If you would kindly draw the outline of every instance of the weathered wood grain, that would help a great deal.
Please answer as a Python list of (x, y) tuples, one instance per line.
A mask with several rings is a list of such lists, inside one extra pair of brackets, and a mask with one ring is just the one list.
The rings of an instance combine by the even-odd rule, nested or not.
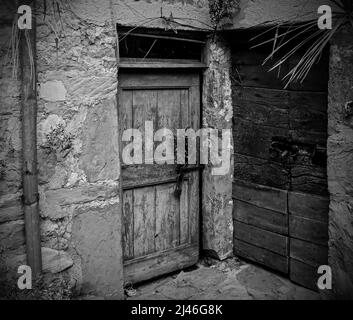
[(133, 191), (129, 190), (124, 192), (123, 193), (123, 254), (125, 260), (132, 259), (134, 256), (134, 214), (133, 210), (134, 206)]
[(273, 252), (284, 256), (288, 256), (288, 238), (284, 236), (277, 234), (258, 228), (236, 221), (234, 221), (234, 238), (256, 246)]
[(182, 191), (180, 199), (180, 245), (182, 245), (190, 243), (190, 215), (189, 217), (190, 211), (190, 193), (189, 182), (184, 180), (183, 184)]
[(189, 109), (191, 122), (190, 126), (196, 131), (201, 128), (201, 122), (200, 115), (201, 111), (200, 90), (198, 86), (191, 86), (189, 90)]
[(295, 216), (290, 214), (289, 221), (289, 235), (294, 238), (306, 241), (320, 245), (327, 246), (328, 238), (328, 228), (327, 224), (318, 221)]
[(133, 91), (130, 91), (120, 90), (120, 97), (121, 103), (118, 105), (122, 108), (121, 109), (119, 113), (121, 115), (121, 119), (120, 121), (122, 132), (128, 129), (133, 128), (132, 116), (133, 104)]
[(287, 129), (288, 127), (288, 100), (289, 93), (285, 91), (265, 88), (254, 88), (234, 86), (233, 89), (233, 111), (234, 117), (255, 123), (256, 124), (282, 128)]
[(234, 117), (233, 122), (233, 130), (234, 152), (267, 160), (271, 159), (270, 158), (270, 150), (272, 142), (274, 137), (288, 137), (288, 130), (286, 129), (254, 124), (252, 121), (245, 121), (239, 118)]
[(158, 129), (166, 128), (169, 129), (176, 129), (181, 128), (181, 90), (173, 89), (168, 89), (164, 90), (158, 90), (158, 121), (156, 127)]
[(328, 223), (329, 201), (329, 197), (322, 197), (305, 193), (289, 192), (288, 199), (288, 210), (290, 214), (301, 217), (320, 221), (324, 223)]
[(287, 215), (270, 210), (247, 203), (239, 200), (235, 200), (233, 206), (233, 218), (237, 221), (251, 225), (265, 230), (284, 235), (288, 235), (288, 222)]
[(126, 71), (120, 74), (119, 77), (120, 82), (119, 86), (124, 89), (142, 89), (153, 88), (157, 89), (164, 88), (179, 88), (183, 87), (188, 88), (194, 86), (199, 86), (199, 76), (193, 72), (188, 73), (187, 71), (183, 72), (173, 71), (173, 72), (166, 70), (142, 70), (138, 71)]
[(190, 205), (190, 214), (189, 212), (190, 218), (189, 224), (190, 226), (190, 240), (192, 244), (194, 244), (199, 243), (200, 237), (200, 232), (199, 228), (200, 220), (200, 216), (199, 212), (200, 204), (199, 183), (200, 181), (199, 172), (194, 172), (189, 174), (191, 181), (189, 188), (190, 190), (190, 197), (189, 201)]
[(239, 200), (244, 201), (257, 206), (282, 213), (287, 213), (287, 191), (247, 182), (235, 179), (233, 185), (233, 197)]
[(198, 245), (194, 245), (192, 246), (183, 246), (179, 248), (174, 248), (174, 249), (156, 253), (142, 258), (125, 262), (124, 267), (124, 273), (125, 283), (132, 283), (134, 284), (149, 280), (164, 274), (169, 273), (189, 267), (197, 263), (199, 258), (199, 254)]
[[(190, 89), (180, 90), (180, 121), (179, 119), (180, 127), (176, 129), (184, 129), (188, 128), (191, 124), (191, 119), (193, 115), (191, 114), (189, 101)], [(193, 107), (192, 109), (194, 113), (195, 112)], [(197, 114), (199, 114), (198, 111)]]
[(319, 276), (317, 272), (317, 268), (294, 259), (290, 259), (290, 279), (294, 282), (302, 286), (315, 291), (318, 291), (317, 282), (319, 278)]
[(148, 188), (139, 188), (134, 190), (134, 212), (133, 210), (134, 218), (134, 258), (146, 255), (155, 252), (155, 209), (155, 187), (150, 187)]
[(328, 195), (327, 174), (326, 168), (315, 166), (294, 165), (291, 170), (291, 182), (292, 190), (299, 192), (319, 195), (326, 196)]
[(321, 265), (328, 265), (328, 247), (317, 245), (309, 242), (291, 238), (290, 243), (290, 257), (307, 264), (317, 268)]
[(271, 187), (281, 189), (288, 189), (290, 181), (289, 171), (285, 170), (285, 168), (280, 164), (276, 162), (238, 154), (239, 153), (234, 153), (234, 179), (246, 181), (252, 183)]
[(176, 167), (175, 165), (148, 165), (142, 164), (144, 165), (138, 165), (122, 166), (123, 168), (122, 172), (123, 186), (128, 186), (139, 185), (144, 184), (150, 182), (156, 182), (156, 185), (161, 178), (166, 179), (175, 179), (177, 174)]
[(175, 184), (167, 184), (169, 185), (156, 186), (156, 232), (155, 236), (156, 250), (161, 251), (173, 248), (178, 246), (180, 241), (180, 219), (179, 212), (180, 212), (178, 199), (174, 196)]
[(234, 239), (234, 254), (245, 259), (256, 262), (266, 266), (274, 270), (287, 274), (288, 272), (288, 258), (284, 256), (275, 253), (262, 248), (258, 247), (252, 245), (236, 239)]

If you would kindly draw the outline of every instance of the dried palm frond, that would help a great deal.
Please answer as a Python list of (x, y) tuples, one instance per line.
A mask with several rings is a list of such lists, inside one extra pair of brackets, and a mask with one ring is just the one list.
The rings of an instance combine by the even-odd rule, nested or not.
[[(298, 82), (303, 83), (312, 68), (320, 59), (323, 52), (339, 29), (348, 24), (353, 25), (353, 2), (350, 0), (330, 0), (339, 8), (339, 12), (333, 12), (333, 18), (335, 22), (333, 28), (328, 30), (322, 30), (318, 28), (316, 19), (298, 25), (294, 25), (287, 22), (279, 23), (250, 40), (259, 42), (251, 47), (254, 48), (272, 44), (272, 51), (264, 61), (263, 66), (271, 62), (270, 72), (276, 69), (280, 71), (282, 66), (290, 60), (295, 54), (300, 56), (299, 62), (284, 76), (282, 80), (286, 81), (285, 90), (292, 83)], [(276, 33), (265, 40), (259, 41), (258, 39), (263, 37), (274, 32)]]

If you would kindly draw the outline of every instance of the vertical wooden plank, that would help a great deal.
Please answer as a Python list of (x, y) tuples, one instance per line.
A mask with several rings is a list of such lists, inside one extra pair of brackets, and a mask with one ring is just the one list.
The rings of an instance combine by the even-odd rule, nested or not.
[[(145, 122), (150, 121), (154, 122), (155, 127), (155, 123), (157, 108), (157, 90), (134, 90), (133, 97), (133, 128), (140, 130), (145, 142)], [(143, 155), (145, 156), (145, 150), (146, 146), (144, 142), (142, 147), (143, 151)], [(150, 140), (148, 141), (153, 141), (154, 136), (154, 132), (152, 132), (152, 136), (148, 137)], [(151, 159), (149, 156), (148, 158), (150, 161)]]
[[(167, 90), (162, 90), (158, 91), (158, 115), (157, 119), (156, 130), (163, 129), (171, 130), (176, 138), (177, 129), (181, 128), (181, 102), (180, 104), (181, 96), (179, 89)], [(168, 164), (176, 163), (175, 154), (168, 157)], [(159, 141), (156, 145), (159, 145)], [(175, 151), (175, 145), (174, 148)]]
[(191, 174), (190, 173), (191, 178), (190, 189), (189, 194), (190, 192), (189, 205), (190, 210), (189, 213), (189, 222), (190, 236), (190, 240), (192, 244), (196, 244), (199, 243), (199, 172), (195, 172)]
[[(190, 189), (189, 194), (190, 194), (189, 201), (189, 219), (190, 241), (193, 244), (198, 244), (200, 239), (199, 230), (199, 208), (200, 204), (199, 181), (200, 172), (194, 172), (190, 174), (190, 181), (189, 185)], [(189, 98), (190, 126), (196, 131), (200, 129), (200, 84), (199, 75), (194, 75), (194, 80), (192, 81), (196, 84), (189, 88)], [(197, 151), (197, 163), (199, 163), (200, 155), (200, 146), (198, 142)]]
[(157, 107), (157, 100), (158, 94), (157, 90), (146, 90), (144, 94), (144, 108), (145, 112), (144, 121), (151, 121), (155, 122), (156, 121)]
[(189, 217), (190, 219), (189, 210), (190, 210), (189, 201), (190, 196), (189, 191), (189, 182), (184, 180), (183, 184), (182, 193), (180, 199), (180, 243), (181, 245), (189, 243), (190, 238), (189, 235)]
[(189, 90), (181, 90), (180, 95), (180, 111), (181, 109), (180, 116), (181, 120), (180, 121), (181, 127), (176, 129), (184, 129), (188, 128), (191, 124), (189, 118), (190, 120), (189, 97)]
[(134, 90), (133, 93), (133, 97), (132, 124), (132, 128), (137, 129), (139, 129), (142, 133), (144, 129), (145, 115), (146, 104), (150, 97), (149, 96), (148, 91), (142, 90)]
[(121, 109), (119, 113), (119, 114), (121, 118), (121, 123), (120, 121), (122, 132), (127, 129), (132, 128), (133, 122), (132, 124), (132, 119), (133, 99), (133, 91), (131, 90), (121, 90), (120, 93), (121, 95), (120, 100), (121, 98), (121, 102), (119, 105)]
[(133, 216), (134, 218), (133, 209), (133, 190), (123, 191), (123, 252), (125, 260), (132, 259), (134, 256), (134, 225)]
[(158, 129), (164, 128), (171, 129), (179, 129), (181, 126), (180, 120), (181, 106), (180, 99), (181, 101), (180, 90), (175, 89), (173, 90), (162, 90), (158, 91)]
[(179, 245), (180, 233), (179, 199), (174, 196), (175, 184), (170, 184), (166, 185), (158, 186), (156, 188), (156, 251), (166, 250), (175, 247)]
[(194, 86), (190, 87), (189, 93), (190, 99), (189, 104), (190, 102), (190, 109), (191, 127), (195, 130), (199, 130), (200, 128), (200, 89), (199, 85)]
[(136, 129), (144, 129), (144, 125), (146, 121), (155, 121), (157, 109), (157, 90), (134, 90), (133, 93), (133, 127)]
[[(124, 147), (130, 143), (128, 142), (123, 142), (122, 139), (125, 130), (132, 128), (133, 122), (132, 118), (133, 102), (133, 90), (124, 90), (120, 88), (119, 91), (119, 104), (118, 108), (119, 116), (119, 150), (120, 160), (123, 170), (126, 166), (123, 157), (123, 153)], [(123, 182), (123, 174), (120, 182), (121, 186)], [(122, 195), (122, 189), (121, 191), (121, 197)], [(123, 206), (122, 209), (123, 211)]]
[(134, 258), (146, 255), (154, 252), (155, 250), (154, 238), (155, 234), (154, 229), (155, 220), (154, 211), (155, 213), (154, 206), (155, 201), (154, 197), (155, 193), (154, 191), (154, 187), (147, 187), (149, 188), (135, 189), (134, 192)]
[[(190, 182), (189, 186), (190, 188), (189, 195), (190, 193), (189, 202), (189, 220), (190, 240), (192, 244), (199, 244), (200, 239), (199, 228), (199, 219), (200, 211), (199, 213), (200, 203), (200, 195), (199, 191), (200, 173), (198, 172), (194, 172), (190, 174)], [(189, 99), (190, 125), (196, 132), (200, 129), (201, 125), (201, 117), (200, 86), (200, 76), (194, 73), (192, 82), (194, 85), (189, 88)], [(198, 142), (197, 151), (197, 162), (199, 165), (200, 153), (200, 146)]]

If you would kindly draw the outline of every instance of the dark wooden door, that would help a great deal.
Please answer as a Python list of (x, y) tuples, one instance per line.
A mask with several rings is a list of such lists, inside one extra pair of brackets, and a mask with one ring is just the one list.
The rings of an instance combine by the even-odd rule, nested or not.
[[(176, 192), (178, 182), (178, 166), (174, 164), (153, 164), (122, 165), (123, 199), (123, 242), (125, 281), (134, 283), (143, 281), (196, 264), (199, 257), (199, 173), (197, 165), (193, 167), (184, 175), (180, 183), (181, 195)], [(153, 121), (155, 133), (158, 129), (166, 128), (172, 130), (175, 135), (177, 129), (193, 128), (196, 132), (200, 126), (200, 80), (198, 74), (190, 71), (178, 72), (172, 71), (122, 71), (119, 77), (120, 93), (119, 99), (121, 126), (123, 130), (131, 128), (138, 129), (144, 134), (146, 121)], [(154, 148), (158, 146), (161, 142), (154, 142)]]
[[(319, 266), (327, 264), (328, 254), (327, 244), (328, 238), (328, 200), (326, 164), (328, 59), (327, 51), (323, 56), (320, 63), (316, 65), (305, 83), (291, 85), (287, 90), (283, 90), (284, 84), (275, 72), (268, 72), (266, 67), (262, 66), (262, 62), (271, 50), (266, 49), (250, 50), (248, 40), (243, 43), (237, 43), (233, 50), (233, 66), (234, 70), (233, 85), (235, 165), (233, 194), (234, 200), (234, 242), (236, 254), (259, 263), (288, 275), (293, 281), (313, 289), (317, 289), (316, 284), (318, 277), (317, 270)], [(296, 63), (299, 57), (294, 57), (290, 62), (282, 67), (281, 74), (286, 74)]]

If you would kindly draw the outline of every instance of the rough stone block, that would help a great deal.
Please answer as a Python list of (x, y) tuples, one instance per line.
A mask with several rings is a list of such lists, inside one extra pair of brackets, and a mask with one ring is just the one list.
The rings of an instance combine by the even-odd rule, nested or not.
[(0, 208), (0, 223), (8, 222), (13, 221), (19, 220), (23, 218), (23, 208), (19, 205), (17, 206), (10, 207), (4, 208)]
[(65, 252), (63, 251), (59, 251), (44, 247), (42, 249), (42, 268), (43, 272), (58, 273), (63, 271), (69, 268), (73, 265), (73, 261), (69, 255)]
[(12, 221), (14, 222), (5, 223), (0, 225), (0, 248), (2, 248), (8, 250), (16, 249), (18, 248), (25, 243), (24, 222), (22, 221)]
[(63, 218), (71, 213), (70, 205), (90, 203), (96, 201), (103, 201), (117, 197), (119, 192), (117, 184), (114, 183), (110, 184), (90, 185), (67, 189), (48, 190), (40, 192), (40, 200), (41, 216), (50, 218), (54, 220)]
[(72, 233), (73, 241), (72, 245), (81, 258), (83, 282), (82, 287), (83, 293), (93, 293), (104, 296), (113, 296), (117, 298), (123, 298), (123, 268), (121, 238), (121, 223), (119, 213), (119, 209), (117, 205), (112, 205), (101, 208), (92, 208), (78, 209), (75, 215), (73, 222)]
[(23, 210), (20, 198), (22, 196), (19, 194), (9, 194), (11, 195), (2, 196), (0, 199), (0, 223), (3, 223), (12, 221), (21, 220), (23, 217)]
[(44, 99), (44, 100), (53, 102), (60, 101), (65, 101), (66, 99), (66, 94), (67, 92), (65, 88), (63, 83), (60, 81), (49, 81), (45, 83), (41, 83), (39, 93), (40, 91), (40, 98)]
[(110, 98), (111, 99), (106, 99), (89, 110), (84, 126), (84, 130), (82, 151), (82, 155), (80, 161), (80, 166), (85, 173), (87, 177), (88, 182), (92, 183), (102, 180), (117, 180), (119, 177), (119, 172), (118, 119), (117, 114), (116, 99)]

